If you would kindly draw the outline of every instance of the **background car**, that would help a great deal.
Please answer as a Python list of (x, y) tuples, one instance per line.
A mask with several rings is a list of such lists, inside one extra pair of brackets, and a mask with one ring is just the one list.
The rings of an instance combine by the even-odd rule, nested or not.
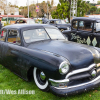
[(42, 19), (42, 20), (44, 24), (49, 24), (57, 27), (61, 32), (65, 30), (70, 30), (71, 26), (71, 24), (68, 24), (64, 22), (66, 21), (59, 19), (53, 19), (49, 20), (46, 18)]
[(13, 24), (15, 25), (11, 25), (3, 27), (2, 32), (5, 33), (1, 36), (0, 41), (0, 64), (7, 67), (17, 75), (26, 80), (27, 81), (31, 78), (33, 77), (35, 82), (35, 83), (39, 89), (43, 91), (47, 91), (51, 90), (54, 94), (64, 96), (68, 95), (85, 91), (93, 88), (96, 86), (100, 85), (100, 49), (97, 50), (96, 48), (88, 46), (82, 44), (78, 44), (67, 40), (67, 38), (55, 27), (50, 25), (44, 24), (36, 24), (32, 25), (24, 24)]
[(35, 24), (35, 21), (33, 19), (29, 18), (20, 18), (16, 20), (15, 23), (16, 24)]
[(99, 47), (100, 49), (100, 18), (93, 18), (89, 17), (91, 18), (87, 17), (77, 17), (72, 20), (71, 30), (69, 31), (65, 31), (67, 30), (63, 31), (64, 36), (65, 34), (67, 38), (68, 36), (68, 40), (71, 41), (72, 41), (84, 44), (90, 45), (95, 47)]

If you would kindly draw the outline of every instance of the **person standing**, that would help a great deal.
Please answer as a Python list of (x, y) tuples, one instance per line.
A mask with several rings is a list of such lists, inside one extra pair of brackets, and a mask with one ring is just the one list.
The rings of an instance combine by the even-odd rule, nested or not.
[(1, 20), (2, 22), (2, 16), (0, 16), (0, 32), (1, 34), (2, 25)]

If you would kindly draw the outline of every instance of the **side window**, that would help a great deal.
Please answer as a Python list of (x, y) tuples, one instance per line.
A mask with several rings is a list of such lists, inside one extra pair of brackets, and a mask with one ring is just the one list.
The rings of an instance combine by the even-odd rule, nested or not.
[(72, 27), (75, 29), (77, 29), (78, 25), (78, 21), (73, 21), (72, 23)]
[(92, 31), (93, 23), (94, 22), (86, 21), (79, 21), (79, 28), (77, 29), (87, 31)]
[(8, 33), (8, 41), (9, 43), (13, 43), (19, 45), (21, 44), (21, 40), (19, 34), (17, 30), (9, 30)]
[(27, 23), (23, 20), (20, 20), (19, 24), (20, 23)]
[(50, 21), (50, 24), (54, 24), (54, 21)]
[(0, 41), (5, 41), (6, 36), (7, 32), (7, 30), (2, 30), (1, 36), (0, 37)]
[(19, 22), (19, 20), (18, 20), (14, 23), (18, 24)]

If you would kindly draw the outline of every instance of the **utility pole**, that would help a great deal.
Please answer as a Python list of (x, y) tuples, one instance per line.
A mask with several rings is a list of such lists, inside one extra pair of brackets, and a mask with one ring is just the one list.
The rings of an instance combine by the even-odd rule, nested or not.
[(48, 9), (48, 0), (47, 1), (47, 17), (49, 20)]
[(70, 21), (71, 23), (71, 19), (74, 19), (72, 18), (77, 17), (77, 0), (71, 0), (71, 4), (70, 11)]
[(7, 1), (7, 0), (6, 1), (6, 7), (7, 19), (7, 24), (8, 22), (8, 9), (7, 6), (8, 8)]
[(27, 0), (28, 6), (28, 19), (29, 17), (29, 0)]
[[(37, 20), (38, 18), (38, 10), (37, 12)], [(37, 8), (38, 6), (38, 0), (37, 1)]]

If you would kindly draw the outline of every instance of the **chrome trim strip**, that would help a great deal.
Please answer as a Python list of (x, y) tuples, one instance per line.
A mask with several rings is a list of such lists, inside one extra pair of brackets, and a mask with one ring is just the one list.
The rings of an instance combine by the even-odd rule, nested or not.
[(68, 89), (77, 87), (82, 86), (93, 83), (94, 82), (95, 82), (100, 79), (100, 74), (98, 77), (91, 81), (86, 83), (81, 84), (74, 86), (67, 87), (63, 88), (55, 87), (53, 88), (60, 89)]
[(49, 80), (50, 82), (59, 83), (64, 83), (69, 82), (69, 79), (58, 80), (50, 79)]
[(88, 68), (84, 68), (76, 70), (75, 70), (71, 72), (66, 75), (65, 79), (67, 79), (71, 76), (75, 74), (76, 74), (88, 71), (92, 69), (92, 68), (96, 66), (96, 64), (94, 64), (90, 65)]

